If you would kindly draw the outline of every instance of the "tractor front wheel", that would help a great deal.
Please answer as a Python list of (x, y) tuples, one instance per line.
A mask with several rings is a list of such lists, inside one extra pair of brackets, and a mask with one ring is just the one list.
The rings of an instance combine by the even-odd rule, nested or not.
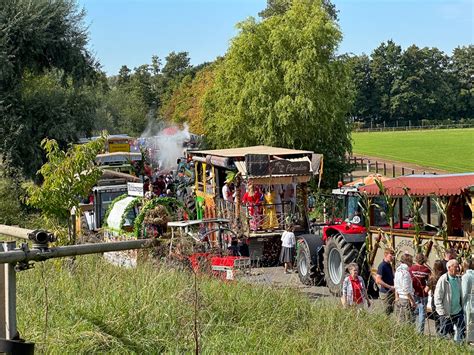
[(351, 243), (346, 242), (341, 234), (338, 233), (333, 236), (328, 238), (324, 250), (324, 271), (326, 283), (330, 291), (333, 295), (340, 296), (342, 293), (342, 286), (346, 273), (346, 269), (347, 265), (356, 261), (358, 252), (356, 247)]
[(312, 257), (310, 250), (308, 246), (305, 242), (301, 242), (298, 246), (298, 251), (296, 263), (298, 274), (300, 280), (304, 285), (313, 286), (324, 286), (324, 276), (318, 268), (317, 261), (316, 257)]

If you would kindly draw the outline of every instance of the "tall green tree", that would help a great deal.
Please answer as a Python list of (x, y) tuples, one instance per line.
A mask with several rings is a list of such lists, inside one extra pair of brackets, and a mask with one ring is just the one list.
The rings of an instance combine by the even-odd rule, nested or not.
[[(31, 174), (38, 168), (37, 161), (31, 157), (31, 149), (25, 149), (25, 146), (33, 146), (37, 149), (43, 137), (64, 138), (54, 136), (54, 132), (49, 131), (48, 126), (44, 125), (46, 129), (43, 136), (37, 135), (37, 128), (45, 123), (41, 122), (48, 112), (32, 112), (25, 99), (32, 99), (25, 91), (25, 80), (29, 80), (31, 75), (40, 75), (54, 71), (60, 78), (61, 86), (77, 88), (87, 82), (95, 82), (97, 75), (97, 65), (87, 48), (87, 31), (83, 24), (84, 12), (78, 9), (74, 1), (64, 0), (40, 0), (36, 1), (20, 0), (5, 0), (0, 2), (0, 154), (7, 167), (21, 167), (26, 174)], [(49, 103), (64, 104), (63, 100), (51, 99)], [(38, 108), (47, 108), (50, 112), (54, 109), (50, 106), (38, 104)], [(77, 118), (70, 109), (68, 120), (73, 120)], [(85, 125), (82, 130), (89, 130), (93, 127)], [(83, 120), (83, 112), (80, 112), (78, 120)]]
[(234, 38), (223, 62), (218, 66), (214, 85), (205, 98), (204, 122), (209, 143), (215, 147), (241, 146), (263, 144), (294, 148), (314, 150), (325, 155), (325, 180), (328, 185), (334, 184), (345, 167), (345, 154), (351, 150), (350, 131), (346, 118), (351, 102), (352, 92), (348, 68), (344, 60), (335, 55), (342, 36), (338, 26), (319, 1), (294, 0), (289, 9), (281, 15), (274, 15), (260, 22), (251, 19), (239, 24), (240, 34)]
[(450, 78), (449, 74), (446, 70), (449, 60), (448, 56), (436, 48), (422, 48), (412, 45), (405, 50), (401, 56), (398, 69), (398, 73), (392, 83), (390, 107), (391, 111), (391, 117), (414, 122), (424, 119), (441, 119), (449, 117), (452, 112), (455, 99), (450, 82)]
[(374, 93), (374, 81), (373, 79), (370, 65), (371, 61), (367, 55), (364, 54), (359, 56), (353, 56), (347, 60), (351, 67), (351, 75), (355, 90), (355, 94), (354, 103), (351, 110), (351, 118), (357, 121), (370, 121), (377, 118), (378, 108)]
[(474, 45), (468, 45), (470, 46), (459, 47), (454, 50), (451, 59), (451, 63), (449, 68), (453, 75), (454, 79), (452, 85), (456, 97), (456, 101), (454, 111), (456, 117), (461, 118), (474, 118)]
[[(267, 0), (267, 7), (259, 13), (259, 17), (266, 18), (276, 15), (281, 15), (289, 9), (293, 0)], [(322, 5), (329, 15), (335, 20), (337, 20), (337, 14), (338, 12), (334, 4), (329, 0), (323, 0)]]
[(391, 113), (392, 99), (392, 90), (393, 84), (399, 72), (402, 51), (400, 46), (395, 44), (391, 39), (385, 43), (383, 43), (372, 52), (370, 67), (374, 84), (374, 99), (379, 109), (374, 121), (377, 123), (385, 122), (389, 123), (394, 121)]

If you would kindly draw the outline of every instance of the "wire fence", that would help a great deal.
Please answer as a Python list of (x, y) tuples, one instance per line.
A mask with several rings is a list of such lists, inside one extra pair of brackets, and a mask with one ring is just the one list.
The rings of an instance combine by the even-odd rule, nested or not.
[(354, 127), (353, 132), (380, 132), (403, 131), (426, 130), (454, 129), (459, 129), (474, 128), (474, 124), (469, 124), (451, 124), (429, 125), (410, 125), (390, 127), (385, 125), (381, 126), (380, 125), (368, 127)]

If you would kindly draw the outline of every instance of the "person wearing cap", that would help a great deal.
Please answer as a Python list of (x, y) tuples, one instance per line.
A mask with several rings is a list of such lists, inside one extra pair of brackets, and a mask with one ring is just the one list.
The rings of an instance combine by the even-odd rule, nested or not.
[(386, 248), (384, 251), (384, 257), (383, 261), (379, 264), (375, 280), (379, 288), (379, 296), (382, 301), (384, 306), (384, 310), (387, 315), (393, 314), (393, 308), (395, 296), (394, 291), (394, 275), (392, 265), (394, 258), (394, 250), (390, 248)]

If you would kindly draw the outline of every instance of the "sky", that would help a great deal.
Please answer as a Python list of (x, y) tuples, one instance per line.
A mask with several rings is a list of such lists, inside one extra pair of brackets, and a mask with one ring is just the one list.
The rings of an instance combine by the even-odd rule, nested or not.
[[(231, 39), (238, 34), (235, 24), (251, 16), (258, 17), (258, 12), (266, 7), (266, 0), (79, 0), (79, 5), (87, 11), (85, 22), (89, 29), (89, 47), (101, 64), (104, 71), (109, 75), (116, 75), (120, 67), (125, 64), (130, 68), (151, 62), (152, 55), (157, 55), (163, 60), (169, 52), (188, 51), (193, 66), (211, 60), (225, 54)], [(369, 54), (383, 42), (392, 39), (404, 49), (413, 44), (422, 47), (436, 47), (449, 55), (455, 47), (474, 44), (474, 0), (332, 0), (339, 12), (339, 23), (343, 36), (338, 53)]]

